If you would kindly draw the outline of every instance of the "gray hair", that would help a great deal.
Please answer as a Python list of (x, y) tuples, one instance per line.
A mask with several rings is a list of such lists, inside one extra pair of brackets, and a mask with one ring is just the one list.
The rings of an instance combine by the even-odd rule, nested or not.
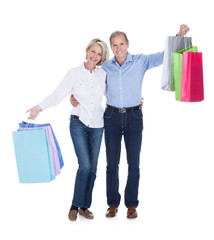
[(107, 44), (103, 41), (97, 38), (93, 39), (92, 39), (89, 43), (86, 48), (86, 52), (87, 51), (95, 44), (98, 44), (102, 49), (102, 60), (98, 63), (96, 64), (99, 66), (103, 64), (103, 63), (109, 59), (109, 52)]
[(129, 41), (125, 32), (120, 31), (116, 31), (112, 33), (109, 39), (110, 41), (110, 45), (111, 47), (111, 42), (112, 38), (116, 37), (117, 36), (123, 35), (127, 44), (128, 44)]

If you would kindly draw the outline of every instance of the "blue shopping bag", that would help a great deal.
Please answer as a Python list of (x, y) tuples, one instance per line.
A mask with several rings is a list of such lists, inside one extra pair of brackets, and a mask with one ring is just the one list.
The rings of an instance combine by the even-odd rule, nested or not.
[(36, 183), (49, 182), (55, 179), (55, 175), (54, 168), (49, 146), (45, 129), (29, 129), (25, 130), (19, 130), (13, 133), (13, 139), (16, 159), (19, 179), (20, 183)]
[(58, 143), (57, 139), (51, 126), (52, 125), (48, 123), (46, 124), (39, 124), (29, 123), (22, 121), (22, 123), (19, 123), (19, 127), (29, 128), (40, 127), (45, 127), (50, 126), (54, 139), (58, 155), (59, 159), (60, 167), (60, 170), (64, 165), (63, 159), (60, 147)]

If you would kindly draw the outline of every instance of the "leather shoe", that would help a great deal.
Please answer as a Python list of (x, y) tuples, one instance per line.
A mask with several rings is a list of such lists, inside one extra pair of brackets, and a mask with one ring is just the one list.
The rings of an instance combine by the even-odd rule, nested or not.
[(88, 219), (93, 219), (94, 217), (93, 213), (87, 209), (84, 211), (80, 208), (79, 210), (79, 214), (83, 216)]
[(78, 211), (74, 210), (70, 210), (68, 216), (69, 220), (71, 221), (75, 221), (77, 219), (77, 215)]
[(128, 208), (127, 214), (127, 218), (132, 219), (132, 218), (136, 218), (137, 216), (137, 212), (135, 207), (132, 206)]
[(115, 217), (118, 210), (115, 206), (111, 206), (107, 209), (106, 216), (107, 217)]

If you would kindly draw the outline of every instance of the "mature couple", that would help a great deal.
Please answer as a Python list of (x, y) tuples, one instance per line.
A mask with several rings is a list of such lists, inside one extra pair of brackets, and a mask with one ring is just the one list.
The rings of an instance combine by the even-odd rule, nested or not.
[[(110, 45), (114, 55), (114, 59), (108, 60), (109, 52), (106, 43), (99, 39), (93, 39), (88, 45), (86, 49), (86, 61), (79, 66), (70, 70), (59, 85), (54, 92), (40, 103), (29, 110), (30, 114), (29, 119), (35, 119), (38, 115), (40, 111), (57, 104), (70, 94), (73, 107), (70, 119), (70, 132), (74, 147), (77, 156), (79, 167), (77, 171), (72, 204), (68, 216), (71, 221), (76, 221), (78, 213), (83, 216), (89, 219), (93, 219), (93, 213), (89, 210), (92, 200), (92, 193), (96, 176), (97, 164), (102, 138), (103, 126), (105, 130), (105, 138), (107, 162), (107, 203), (109, 207), (106, 213), (106, 217), (113, 217), (116, 215), (120, 202), (118, 169), (120, 158), (122, 135), (124, 137), (127, 156), (128, 170), (128, 176), (125, 191), (125, 204), (127, 208), (127, 218), (136, 218), (137, 216), (139, 176), (140, 178), (139, 165), (143, 126), (143, 119), (141, 107), (141, 90), (143, 78), (146, 71), (151, 68), (156, 67), (162, 64), (164, 52), (148, 55), (133, 55), (128, 52), (129, 42), (125, 33), (117, 31), (111, 34), (110, 39)], [(180, 30), (177, 36), (183, 36), (188, 32), (189, 28), (185, 25), (181, 25)], [(101, 105), (102, 97), (106, 92), (107, 106), (103, 115), (103, 111)]]

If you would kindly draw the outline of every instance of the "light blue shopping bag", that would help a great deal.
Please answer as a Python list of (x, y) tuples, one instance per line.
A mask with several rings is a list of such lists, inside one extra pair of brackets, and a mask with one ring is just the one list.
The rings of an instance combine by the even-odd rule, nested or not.
[(60, 147), (56, 137), (53, 130), (51, 126), (52, 125), (48, 123), (44, 124), (39, 124), (29, 123), (22, 121), (22, 123), (19, 123), (19, 127), (29, 128), (40, 127), (50, 127), (53, 135), (57, 151), (60, 165), (60, 170), (64, 165), (64, 163)]
[(45, 129), (28, 129), (26, 130), (20, 130), (13, 133), (13, 139), (16, 159), (19, 179), (20, 183), (36, 183), (49, 182), (55, 179), (55, 175), (53, 163), (50, 151), (50, 147), (48, 143), (46, 131)]

